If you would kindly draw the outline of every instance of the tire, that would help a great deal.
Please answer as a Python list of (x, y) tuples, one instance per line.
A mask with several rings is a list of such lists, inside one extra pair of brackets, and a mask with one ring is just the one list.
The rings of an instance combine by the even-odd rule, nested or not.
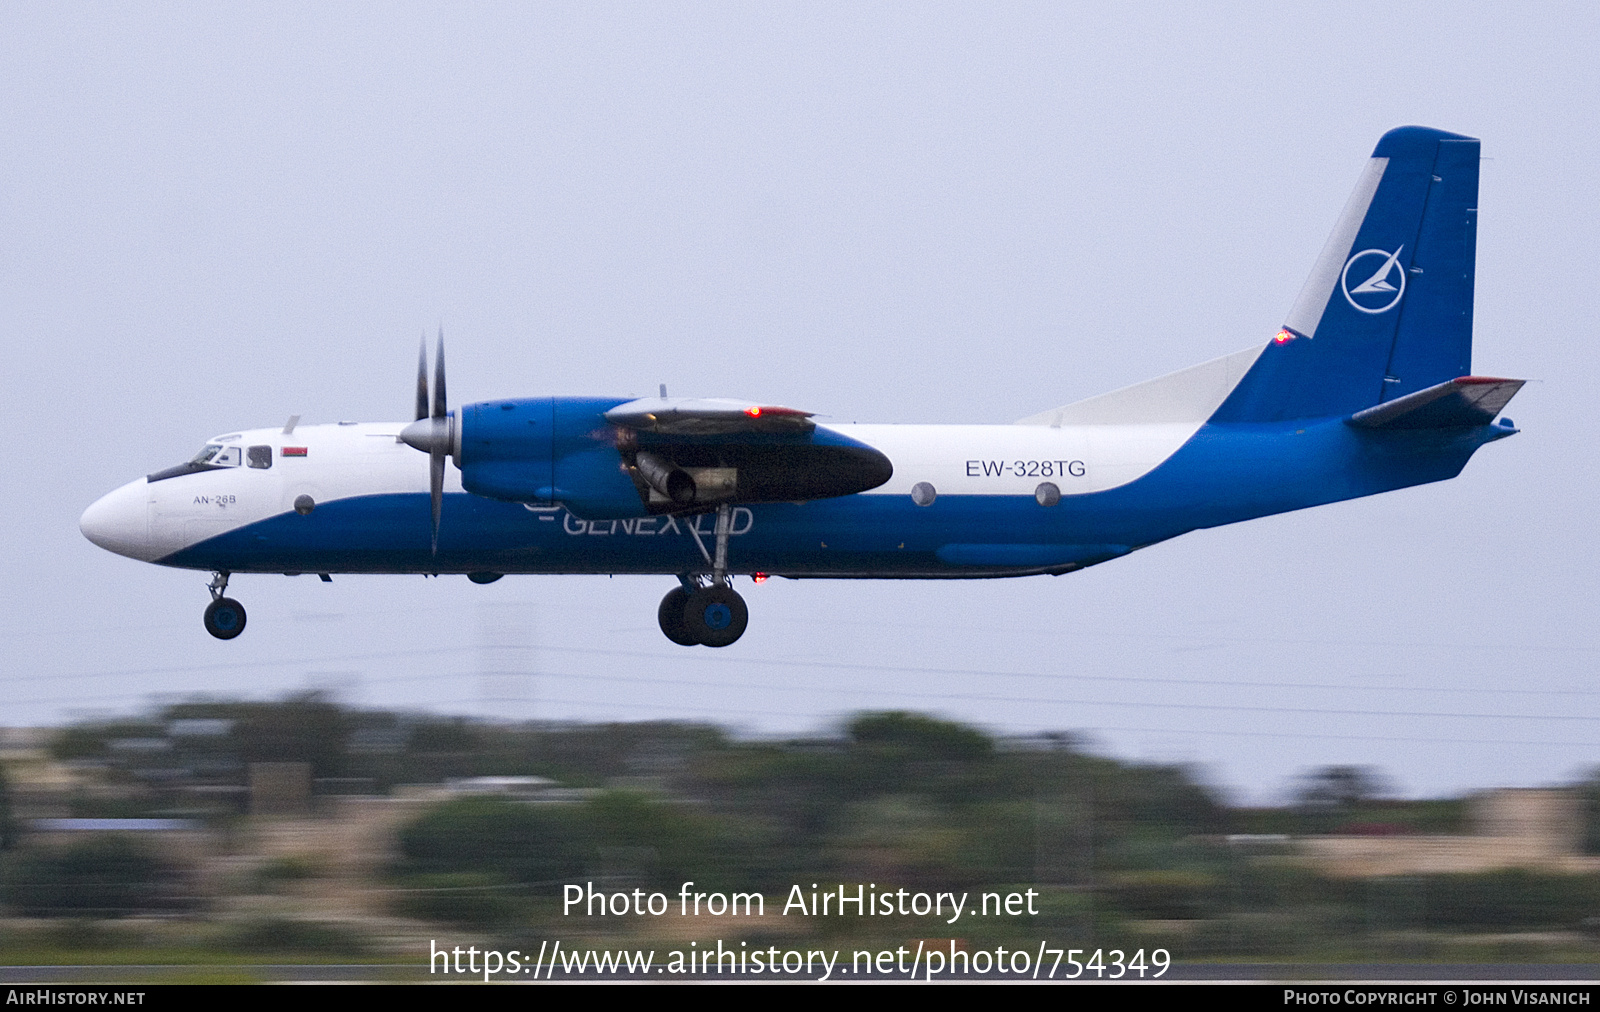
[(691, 646), (698, 645), (699, 641), (692, 635), (685, 621), (685, 608), (690, 595), (687, 590), (680, 586), (672, 589), (663, 599), (658, 609), (658, 620), (661, 630), (668, 639), (681, 646)]
[(246, 612), (243, 606), (235, 600), (223, 597), (215, 600), (205, 609), (203, 620), (206, 631), (219, 640), (230, 640), (241, 634), (246, 626)]
[(741, 596), (728, 587), (710, 586), (690, 594), (684, 608), (684, 622), (689, 632), (699, 643), (711, 647), (724, 647), (738, 640), (748, 624), (748, 610)]

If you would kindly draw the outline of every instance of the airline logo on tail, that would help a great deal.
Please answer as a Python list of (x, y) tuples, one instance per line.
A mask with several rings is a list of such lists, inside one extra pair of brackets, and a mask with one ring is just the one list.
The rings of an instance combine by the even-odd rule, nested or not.
[[(1404, 248), (1403, 244), (1392, 253), (1378, 249), (1368, 249), (1355, 254), (1346, 263), (1341, 278), (1341, 285), (1347, 301), (1357, 310), (1369, 314), (1382, 314), (1397, 305), (1404, 293), (1406, 281), (1405, 271), (1397, 261)], [(1369, 258), (1382, 258), (1374, 273), (1353, 288), (1350, 284), (1352, 271), (1361, 260), (1368, 259), (1368, 264), (1354, 274), (1359, 278), (1372, 263)]]

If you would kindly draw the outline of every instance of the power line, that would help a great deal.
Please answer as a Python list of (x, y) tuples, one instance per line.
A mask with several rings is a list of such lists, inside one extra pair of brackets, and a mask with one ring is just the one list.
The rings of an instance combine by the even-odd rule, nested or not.
[[(910, 674), (1161, 685), (1189, 685), (1203, 687), (1269, 688), (1355, 692), (1424, 692), (1481, 696), (1491, 694), (1535, 696), (1600, 696), (1600, 689), (1545, 689), (1502, 687), (1358, 685), (1265, 680), (1189, 678), (1167, 678), (1132, 675), (1093, 675), (1069, 672), (1053, 673), (1008, 671), (976, 668), (933, 668), (911, 665), (888, 665), (751, 657), (727, 657), (701, 654), (696, 663)], [(177, 667), (154, 667), (121, 671), (82, 672), (54, 675), (24, 675), (0, 677), (0, 684), (154, 675), (168, 675), (274, 667), (293, 667), (366, 660), (379, 660), (444, 655), (477, 650), (473, 645), (369, 652), (273, 660), (261, 660)], [(651, 660), (675, 660), (680, 658), (664, 653), (597, 648), (539, 645), (530, 649), (558, 653)], [(19, 702), (53, 702), (53, 698), (44, 699)], [(1499, 714), (1484, 714), (1475, 716), (1495, 717)]]
[[(1297, 707), (1280, 707), (1228, 704), (1104, 700), (1014, 696), (983, 693), (912, 693), (914, 700), (1025, 703), (1058, 706), (1090, 706), (1172, 710), (1326, 716), (1397, 717), (1432, 719), (1474, 719), (1600, 722), (1600, 716), (1516, 714), (1461, 713), (1428, 711), (1400, 711)], [(750, 689), (749, 683), (699, 680), (688, 681), (668, 677), (540, 672), (533, 677), (622, 684), (666, 684), (682, 689)], [(394, 676), (362, 680), (364, 685), (434, 680), (440, 677), (437, 673)], [(846, 687), (829, 691), (857, 696), (894, 696), (895, 691)], [(640, 706), (669, 711), (671, 707), (607, 699), (604, 705), (634, 708)], [(764, 691), (816, 691), (812, 686), (782, 685), (763, 687)], [(782, 710), (727, 710), (763, 716), (789, 715)], [(146, 698), (149, 693), (126, 693), (102, 699)], [(12, 705), (50, 703), (54, 699), (12, 700)], [(1600, 742), (1567, 742), (1561, 744), (1592, 748)], [(541, 693), (542, 702), (573, 701), (557, 699)], [(1534, 744), (1538, 743), (1507, 740), (1505, 744)], [(1400, 738), (1389, 739), (1400, 741), (1436, 740)]]
[[(1145, 676), (1089, 675), (1073, 673), (1056, 673), (1019, 672), (969, 668), (935, 668), (907, 665), (884, 665), (784, 659), (732, 657), (703, 654), (700, 660), (721, 664), (741, 664), (899, 673), (1087, 681), (1139, 684), (1217, 686), (1256, 688), (1321, 689), (1343, 691), (1394, 691), (1456, 693), (1475, 695), (1490, 693), (1522, 695), (1600, 696), (1600, 689), (1534, 689), (1495, 687), (1479, 689), (1454, 686), (1441, 687), (1421, 686), (1374, 686), (1276, 681), (1190, 678), (1160, 678)], [(664, 655), (645, 652), (557, 646), (543, 646), (538, 649), (556, 652), (657, 659)]]
[[(1541, 653), (1598, 653), (1600, 645), (1574, 644), (1470, 642), (1455, 640), (1400, 640), (1229, 635), (1211, 632), (1181, 633), (1133, 632), (1075, 629), (1069, 634), (1078, 638), (1107, 640), (1220, 641), (1231, 644), (1259, 644), (1330, 647), (1375, 647), (1395, 649), (1494, 651)], [(840, 616), (816, 621), (781, 614), (766, 620), (787, 625), (940, 631), (967, 631), (976, 633), (1039, 634), (1037, 627), (1015, 627), (885, 622), (880, 619), (858, 622)], [(594, 610), (533, 600), (502, 602), (547, 611), (563, 611), (590, 614)], [(457, 602), (424, 608), (406, 608), (409, 615), (434, 614), (459, 610), (481, 602)], [(15, 634), (24, 638), (77, 639), (79, 634), (68, 630), (57, 631), (31, 630)], [(108, 628), (102, 633), (188, 627), (186, 621)], [(339, 614), (358, 617), (392, 615), (393, 607), (377, 607), (366, 609), (342, 609)], [(353, 576), (415, 576), (420, 574), (349, 574)], [(537, 577), (557, 574), (508, 574)], [(272, 574), (237, 574), (247, 576)]]

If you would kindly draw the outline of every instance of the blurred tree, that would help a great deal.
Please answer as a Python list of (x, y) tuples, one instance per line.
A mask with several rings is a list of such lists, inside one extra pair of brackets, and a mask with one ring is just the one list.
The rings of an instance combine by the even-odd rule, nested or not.
[(490, 797), (464, 797), (437, 806), (403, 828), (399, 835), (403, 873), (442, 874), (467, 872), (493, 875), (503, 882), (528, 885), (554, 883), (566, 877), (583, 874), (594, 834), (586, 814), (578, 805), (533, 805)]
[(302, 953), (325, 957), (330, 954), (359, 955), (366, 953), (366, 942), (346, 925), (283, 917), (268, 917), (244, 922), (223, 938), (223, 945), (227, 948), (250, 953)]
[[(1440, 926), (1503, 930), (1539, 928), (1576, 928), (1600, 911), (1600, 876), (1553, 874), (1522, 870), (1506, 870), (1473, 875), (1433, 875), (1427, 879), (1428, 922)], [(1380, 892), (1396, 888), (1393, 881), (1379, 880), (1380, 902), (1395, 902)]]
[(13, 813), (9, 782), (4, 764), (0, 762), (0, 851), (9, 850), (15, 846), (18, 834), (18, 827)]
[(988, 758), (994, 753), (994, 742), (985, 734), (967, 726), (915, 713), (895, 711), (860, 714), (846, 725), (846, 733), (854, 746), (886, 758), (913, 760), (941, 760), (970, 761)]
[(42, 917), (75, 916), (115, 917), (180, 909), (193, 904), (182, 888), (181, 870), (158, 856), (146, 843), (125, 834), (93, 834), (63, 847), (17, 852), (9, 861), (3, 881), (4, 902), (21, 915)]
[(1593, 854), (1600, 853), (1600, 766), (1590, 770), (1588, 777), (1574, 786), (1582, 805), (1583, 831), (1581, 842), (1581, 848), (1584, 853)]
[(1361, 804), (1384, 796), (1390, 791), (1387, 779), (1376, 766), (1325, 766), (1302, 777), (1296, 800), (1303, 806), (1315, 809), (1351, 809)]
[(590, 869), (609, 877), (624, 876), (665, 888), (691, 879), (705, 887), (749, 888), (756, 847), (747, 846), (736, 830), (736, 821), (694, 807), (631, 790), (607, 790), (584, 804), (584, 816), (593, 828), (596, 851), (590, 855)]
[(237, 741), (240, 759), (247, 764), (257, 762), (306, 762), (311, 764), (313, 778), (342, 776), (347, 732), (341, 709), (319, 692), (289, 698), (277, 704), (260, 704), (247, 707), (238, 714), (232, 733)]

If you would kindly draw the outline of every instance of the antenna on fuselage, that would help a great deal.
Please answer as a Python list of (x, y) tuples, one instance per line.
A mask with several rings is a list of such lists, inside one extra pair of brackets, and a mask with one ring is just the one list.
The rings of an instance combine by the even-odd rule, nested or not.
[(659, 397), (664, 400), (668, 397), (666, 384), (662, 383), (659, 386)]
[(291, 435), (302, 417), (298, 414), (294, 414), (289, 417), (282, 430), (282, 435)]

